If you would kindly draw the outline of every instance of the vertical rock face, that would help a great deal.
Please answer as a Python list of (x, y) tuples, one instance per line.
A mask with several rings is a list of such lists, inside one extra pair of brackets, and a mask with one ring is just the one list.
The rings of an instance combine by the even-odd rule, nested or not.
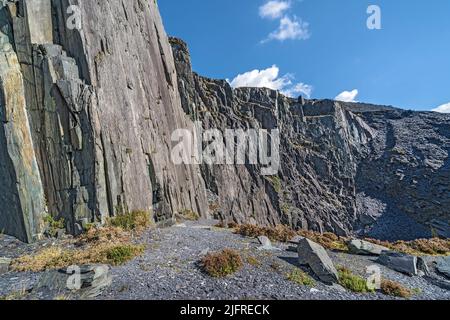
[(194, 119), (201, 121), (204, 129), (249, 128), (279, 129), (281, 140), (280, 152), (281, 166), (279, 173), (272, 176), (262, 176), (260, 167), (247, 165), (241, 166), (203, 165), (202, 171), (207, 187), (217, 201), (218, 214), (235, 221), (268, 224), (284, 223), (293, 227), (334, 232), (342, 236), (356, 231), (375, 237), (389, 240), (410, 239), (435, 235), (444, 236), (450, 232), (449, 155), (450, 119), (448, 115), (404, 111), (390, 107), (343, 103), (327, 100), (289, 99), (274, 91), (266, 89), (246, 88), (232, 89), (226, 81), (207, 79), (192, 72), (189, 53), (186, 44), (181, 40), (173, 38), (171, 42), (175, 57), (183, 110)]
[(225, 165), (203, 166), (202, 171), (208, 190), (216, 196), (220, 210), (219, 214), (240, 223), (247, 222), (262, 224), (273, 224), (284, 223), (296, 228), (306, 228), (322, 231), (328, 230), (343, 235), (349, 233), (357, 220), (355, 179), (357, 170), (357, 158), (363, 147), (372, 137), (374, 132), (363, 120), (334, 101), (306, 101), (287, 98), (275, 91), (259, 88), (232, 89), (227, 82), (200, 77), (191, 71), (190, 58), (186, 45), (180, 39), (171, 39), (179, 77), (179, 88), (185, 112), (190, 113), (191, 117), (202, 121), (204, 129), (218, 128), (223, 131), (227, 129), (279, 129), (281, 141), (280, 147), (281, 165), (279, 172), (271, 176), (263, 176), (259, 166), (245, 165), (229, 166)]
[(41, 231), (41, 215), (45, 212), (44, 203), (44, 194), (33, 145), (25, 97), (24, 83), (19, 62), (10, 40), (12, 36), (10, 25), (3, 23), (7, 15), (6, 8), (2, 7), (0, 13), (2, 23), (0, 27), (0, 117), (1, 121), (0, 132), (0, 202), (3, 206), (0, 210), (0, 231), (7, 227), (6, 231), (23, 239), (35, 239)]
[[(70, 233), (78, 233), (83, 222), (104, 221), (107, 217), (131, 210), (153, 211), (156, 222), (170, 221), (174, 213), (189, 209), (205, 216), (208, 210), (205, 190), (198, 167), (175, 166), (170, 159), (171, 135), (175, 129), (192, 127), (192, 123), (182, 110), (177, 85), (177, 78), (171, 51), (155, 2), (139, 0), (127, 1), (106, 1), (32, 0), (10, 1), (2, 0), (1, 18), (2, 42), (11, 48), (11, 58), (3, 54), (1, 59), (3, 140), (0, 147), (2, 159), (1, 180), (10, 183), (2, 186), (3, 203), (9, 204), (0, 209), (0, 228), (27, 241), (33, 240), (33, 234), (39, 234), (38, 215), (50, 214), (57, 218), (64, 218)], [(9, 120), (8, 110), (14, 110), (15, 117)], [(78, 16), (73, 14), (79, 14), (82, 24), (72, 23)]]

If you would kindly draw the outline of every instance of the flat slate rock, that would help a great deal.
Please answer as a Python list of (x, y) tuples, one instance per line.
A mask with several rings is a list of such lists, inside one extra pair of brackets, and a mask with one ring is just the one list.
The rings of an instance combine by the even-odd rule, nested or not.
[(329, 284), (337, 283), (339, 278), (338, 273), (331, 259), (325, 249), (320, 245), (308, 239), (303, 239), (299, 241), (298, 248), (299, 263), (302, 265), (309, 266), (317, 277), (324, 283)]
[(298, 243), (302, 240), (306, 238), (303, 237), (298, 235), (288, 241), (288, 243), (298, 245)]
[(438, 259), (436, 267), (437, 271), (444, 276), (449, 279), (450, 279), (450, 256), (446, 256), (448, 257), (443, 257)]
[(357, 239), (353, 239), (347, 242), (347, 244), (351, 253), (355, 254), (364, 255), (370, 255), (379, 256), (383, 251), (387, 251), (391, 250), (383, 246), (375, 244), (362, 240)]
[(264, 236), (260, 236), (257, 238), (260, 243), (262, 246), (257, 249), (260, 250), (265, 250), (269, 251), (274, 250), (281, 250), (278, 248), (273, 246), (272, 243), (268, 237)]
[(398, 272), (406, 274), (412, 276), (417, 276), (419, 271), (417, 266), (418, 264), (418, 257), (401, 253), (389, 251), (384, 251), (378, 258), (377, 262), (389, 268)]
[[(56, 270), (44, 272), (31, 292), (31, 298), (36, 299), (53, 299), (59, 296), (67, 296), (71, 297), (75, 296), (84, 299), (94, 298), (102, 294), (103, 290), (110, 286), (113, 280), (109, 274), (110, 267), (106, 265), (87, 265), (85, 266)], [(78, 280), (74, 275), (77, 271), (80, 274)]]

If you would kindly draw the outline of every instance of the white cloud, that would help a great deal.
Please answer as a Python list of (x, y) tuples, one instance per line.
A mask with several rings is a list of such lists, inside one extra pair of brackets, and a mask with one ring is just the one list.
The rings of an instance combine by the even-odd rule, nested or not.
[(360, 92), (356, 89), (355, 89), (351, 91), (345, 91), (339, 94), (335, 99), (335, 100), (345, 102), (356, 102), (356, 98), (359, 93)]
[(297, 97), (301, 95), (309, 99), (311, 96), (313, 89), (314, 88), (310, 85), (302, 83), (298, 83), (298, 84), (284, 90), (282, 90), (282, 93), (289, 97)]
[(276, 19), (281, 17), (284, 13), (287, 10), (291, 7), (291, 3), (288, 1), (284, 1), (272, 0), (263, 5), (259, 8), (259, 15), (263, 18)]
[(309, 25), (307, 22), (304, 22), (296, 17), (291, 18), (286, 16), (280, 20), (280, 24), (278, 29), (273, 32), (269, 34), (268, 38), (262, 41), (264, 43), (273, 40), (283, 41), (288, 40), (305, 40), (310, 38)]
[(302, 94), (309, 99), (311, 95), (313, 88), (312, 86), (302, 83), (292, 83), (293, 76), (289, 74), (284, 75), (280, 77), (280, 70), (275, 64), (271, 67), (263, 70), (253, 70), (236, 76), (230, 83), (233, 88), (246, 87), (262, 87), (274, 90), (278, 90), (284, 94), (291, 97)]
[(450, 103), (448, 103), (443, 105), (442, 105), (432, 110), (432, 111), (442, 113), (450, 113)]

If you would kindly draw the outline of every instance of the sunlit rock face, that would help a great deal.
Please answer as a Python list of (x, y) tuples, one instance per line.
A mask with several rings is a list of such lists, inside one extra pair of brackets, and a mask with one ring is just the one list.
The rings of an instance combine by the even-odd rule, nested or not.
[(344, 103), (327, 100), (290, 99), (274, 91), (262, 88), (246, 88), (232, 89), (227, 82), (205, 78), (192, 72), (187, 45), (181, 39), (171, 38), (175, 58), (183, 110), (193, 118), (202, 121), (203, 128), (250, 128), (279, 129), (281, 138), (281, 169), (277, 175), (263, 177), (259, 166), (203, 166), (202, 171), (209, 192), (215, 195), (219, 215), (237, 222), (251, 222), (261, 224), (284, 223), (296, 228), (305, 228), (345, 235), (355, 232), (387, 240), (408, 239), (436, 235), (445, 236), (449, 234), (450, 176), (449, 167), (450, 117), (446, 115), (405, 111), (391, 107), (354, 103)]
[[(126, 211), (139, 210), (152, 211), (156, 222), (171, 223), (174, 213), (191, 210), (205, 217), (208, 213), (205, 189), (198, 166), (175, 166), (170, 159), (171, 134), (175, 129), (192, 127), (192, 122), (181, 108), (172, 53), (154, 1), (131, 1), (124, 4), (120, 1), (70, 1), (32, 0), (10, 1), (2, 0), (1, 5), (0, 23), (2, 51), (0, 60), (1, 70), (2, 114), (1, 147), (1, 194), (3, 206), (0, 210), (0, 230), (30, 242), (40, 235), (41, 216), (49, 214), (57, 219), (64, 218), (68, 231), (74, 234), (79, 233), (86, 222), (104, 222), (106, 218)], [(74, 28), (69, 22), (75, 12), (67, 9), (74, 4), (81, 19), (81, 28)]]

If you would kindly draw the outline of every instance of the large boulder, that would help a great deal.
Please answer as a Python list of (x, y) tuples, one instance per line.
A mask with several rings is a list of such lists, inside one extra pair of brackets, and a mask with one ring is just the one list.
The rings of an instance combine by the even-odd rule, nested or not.
[(430, 273), (428, 267), (426, 263), (423, 259), (419, 257), (397, 252), (388, 251), (384, 251), (380, 256), (377, 261), (379, 263), (393, 270), (412, 276), (428, 276)]
[(355, 254), (366, 255), (372, 255), (379, 256), (384, 251), (389, 251), (389, 249), (383, 246), (375, 244), (362, 240), (357, 239), (353, 239), (349, 241), (348, 241), (347, 245), (351, 253)]
[(314, 273), (319, 279), (325, 283), (330, 284), (337, 283), (339, 279), (338, 273), (333, 263), (325, 249), (320, 245), (308, 239), (301, 239), (298, 244), (298, 251), (299, 261), (300, 265), (304, 265), (310, 267)]
[(102, 294), (105, 289), (110, 286), (112, 282), (112, 278), (109, 273), (110, 268), (106, 265), (88, 265), (80, 267), (75, 266), (64, 269), (44, 272), (31, 292), (31, 297), (34, 299), (53, 299), (59, 296), (64, 296), (74, 298), (89, 299), (94, 298)]
[(439, 273), (450, 279), (450, 256), (446, 257), (444, 257), (439, 259), (437, 262), (436, 268)]

